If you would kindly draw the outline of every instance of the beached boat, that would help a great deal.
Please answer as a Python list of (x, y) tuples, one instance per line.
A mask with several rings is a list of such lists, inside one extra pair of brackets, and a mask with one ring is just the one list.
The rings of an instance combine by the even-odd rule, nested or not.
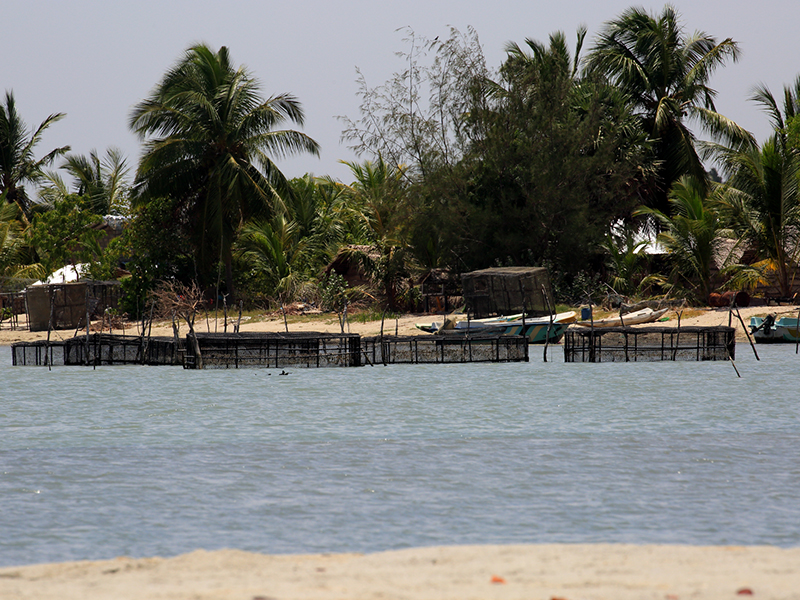
[(764, 318), (758, 317), (751, 317), (750, 322), (750, 328), (756, 343), (797, 343), (800, 338), (800, 323), (796, 317), (781, 317), (776, 319), (777, 315), (771, 314)]
[(576, 325), (599, 328), (610, 327), (616, 327), (647, 323), (654, 322), (663, 316), (669, 309), (667, 308), (656, 310), (649, 308), (645, 308), (638, 311), (624, 314), (620, 317), (619, 315), (611, 316), (601, 319), (576, 321)]
[[(550, 317), (527, 318), (523, 320), (520, 315), (468, 321), (447, 322), (444, 328), (439, 322), (428, 325), (416, 324), (421, 330), (440, 335), (523, 335), (528, 338), (529, 343), (544, 343), (549, 339), (549, 343), (557, 343), (563, 336), (565, 330), (568, 325), (576, 320), (577, 314), (573, 311), (555, 314), (551, 321)], [(548, 339), (548, 329), (550, 334)]]
[[(513, 315), (498, 316), (472, 320), (468, 321), (467, 315), (459, 313), (449, 315), (445, 317), (445, 329), (466, 327), (466, 323), (471, 323), (473, 328), (477, 328), (485, 324), (504, 323), (521, 319), (523, 315), (520, 313)], [(416, 323), (415, 327), (427, 333), (434, 333), (438, 331), (442, 328), (442, 322), (432, 322), (428, 323)], [(464, 323), (464, 325), (459, 324)]]

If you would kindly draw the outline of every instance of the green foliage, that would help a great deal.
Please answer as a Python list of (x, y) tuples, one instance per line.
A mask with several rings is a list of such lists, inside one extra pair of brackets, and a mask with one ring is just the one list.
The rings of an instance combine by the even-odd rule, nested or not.
[(621, 231), (612, 229), (608, 232), (605, 239), (601, 245), (606, 257), (606, 265), (610, 272), (609, 285), (616, 293), (627, 296), (635, 294), (640, 291), (640, 286), (647, 274), (648, 261), (644, 249), (648, 244), (647, 240), (636, 240), (634, 229), (623, 227)]
[(17, 111), (13, 92), (8, 91), (5, 96), (5, 105), (0, 106), (0, 197), (6, 202), (16, 204), (20, 210), (20, 217), (27, 225), (33, 219), (32, 201), (24, 186), (27, 183), (35, 183), (41, 179), (43, 169), (69, 150), (68, 146), (55, 149), (37, 161), (34, 156), (34, 148), (40, 141), (47, 128), (64, 117), (63, 113), (51, 114), (34, 130), (29, 133), (27, 126)]
[(253, 218), (271, 218), (288, 188), (285, 178), (270, 157), (282, 157), (300, 152), (318, 153), (318, 144), (301, 132), (277, 128), (288, 120), (302, 125), (304, 116), (299, 102), (291, 94), (278, 95), (265, 100), (260, 96), (258, 83), (244, 67), (235, 67), (225, 46), (216, 53), (202, 44), (190, 48), (171, 70), (165, 74), (151, 95), (135, 107), (129, 125), (145, 142), (145, 151), (137, 170), (136, 183), (139, 203), (146, 203), (154, 198), (169, 197), (179, 201), (181, 226), (189, 233), (200, 279), (208, 286), (217, 280), (216, 264), (225, 264), (225, 279), (229, 294), (233, 292), (232, 246), (240, 225)]
[(180, 226), (180, 203), (177, 199), (156, 198), (134, 208), (129, 222), (124, 229), (122, 236), (112, 241), (104, 254), (104, 265), (110, 275), (116, 267), (123, 263), (131, 275), (122, 280), (123, 297), (122, 301), (123, 309), (132, 316), (138, 316), (145, 306), (149, 293), (154, 290), (160, 281), (192, 281), (195, 271), (192, 259), (188, 252), (190, 247), (187, 234)]
[(93, 262), (100, 254), (99, 240), (104, 233), (96, 227), (102, 223), (102, 218), (90, 210), (88, 198), (76, 195), (69, 195), (53, 205), (51, 210), (35, 216), (32, 226), (31, 244), (35, 247), (45, 272), (50, 273), (66, 265)]
[(97, 214), (104, 215), (110, 214), (121, 215), (127, 214), (129, 210), (130, 185), (127, 179), (129, 169), (121, 152), (115, 148), (110, 148), (102, 159), (93, 150), (88, 157), (81, 155), (67, 155), (62, 168), (73, 176), (76, 189), (76, 193), (87, 198), (89, 204), (88, 208)]
[(575, 306), (587, 303), (590, 301), (594, 304), (602, 304), (608, 296), (608, 290), (603, 283), (599, 272), (591, 273), (585, 269), (576, 273), (566, 273), (556, 269), (544, 262), (544, 266), (548, 267), (551, 275), (551, 284), (555, 301), (570, 306)]
[(646, 204), (666, 214), (669, 209), (667, 194), (674, 182), (683, 175), (691, 175), (705, 186), (706, 173), (696, 149), (695, 135), (688, 126), (689, 122), (697, 123), (712, 136), (735, 143), (749, 142), (753, 137), (735, 123), (716, 112), (714, 101), (717, 92), (709, 86), (709, 80), (716, 69), (725, 65), (728, 60), (737, 61), (740, 52), (738, 44), (729, 37), (720, 42), (705, 32), (697, 32), (688, 36), (684, 33), (678, 12), (667, 4), (659, 15), (651, 15), (645, 9), (636, 7), (628, 9), (615, 19), (607, 23), (587, 57), (587, 67), (593, 73), (606, 78), (631, 100), (644, 129), (654, 143), (658, 167), (657, 176), (646, 188)]
[(19, 218), (20, 209), (16, 203), (12, 204), (5, 203), (0, 196), (0, 278), (21, 278), (40, 279), (47, 276), (37, 258), (34, 250), (30, 243), (31, 228), (24, 225)]
[[(556, 269), (574, 273), (587, 269), (611, 222), (627, 216), (639, 200), (636, 194), (648, 159), (646, 139), (623, 97), (601, 81), (579, 77), (575, 71), (577, 56), (571, 56), (562, 33), (552, 34), (548, 46), (528, 39), (526, 51), (512, 45), (501, 72), (502, 80), (487, 87), (490, 102), (483, 110), (478, 107), (470, 113), (476, 142), (462, 164), (466, 181), (462, 217), (452, 219), (461, 238), (469, 241), (461, 256), (470, 269), (498, 264), (541, 264), (548, 260)], [(579, 32), (579, 49), (584, 33)]]
[(700, 181), (690, 177), (682, 177), (673, 187), (670, 194), (671, 217), (653, 209), (643, 208), (637, 213), (654, 216), (662, 225), (665, 230), (658, 235), (658, 240), (668, 252), (671, 265), (670, 280), (674, 294), (681, 293), (690, 299), (702, 303), (706, 303), (709, 295), (716, 285), (711, 270), (720, 251), (720, 243), (723, 226), (718, 210), (722, 188), (718, 187), (709, 195)]
[(749, 286), (759, 283), (775, 282), (783, 297), (790, 297), (792, 288), (789, 266), (800, 261), (800, 153), (793, 137), (793, 123), (800, 112), (800, 76), (792, 86), (785, 87), (782, 108), (764, 85), (757, 87), (751, 99), (762, 106), (772, 122), (775, 131), (760, 147), (755, 143), (733, 146), (707, 145), (708, 154), (715, 156), (724, 169), (728, 180), (722, 196), (721, 214), (739, 242), (740, 249), (748, 248), (756, 252), (756, 262), (751, 265), (738, 265), (730, 269), (738, 281)]
[(318, 286), (321, 298), (321, 309), (341, 313), (344, 309), (347, 303), (347, 292), (348, 284), (344, 277), (332, 270), (329, 274), (322, 278)]
[(455, 166), (464, 154), (470, 142), (468, 132), (465, 128), (465, 117), (472, 108), (476, 82), (490, 77), (477, 33), (470, 27), (465, 34), (452, 27), (446, 39), (428, 39), (407, 28), (405, 41), (409, 50), (396, 53), (405, 66), (381, 86), (370, 88), (359, 70), (357, 79), (361, 103), (359, 119), (341, 118), (345, 125), (343, 137), (352, 143), (351, 147), (357, 154), (380, 158), (393, 168), (404, 167), (403, 178), (409, 181)]

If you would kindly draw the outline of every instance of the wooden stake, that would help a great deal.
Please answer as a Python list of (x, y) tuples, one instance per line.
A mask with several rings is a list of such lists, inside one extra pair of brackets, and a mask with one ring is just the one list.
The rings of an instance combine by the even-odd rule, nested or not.
[(798, 309), (798, 314), (796, 322), (796, 356), (800, 351), (800, 309)]
[(737, 368), (733, 359), (730, 353), (731, 352), (728, 352), (728, 356), (731, 363), (738, 377), (741, 378), (741, 375)]
[(757, 360), (760, 360), (753, 340), (751, 337), (749, 329), (745, 324), (743, 320), (737, 306), (737, 317), (741, 324), (747, 336), (749, 342)]

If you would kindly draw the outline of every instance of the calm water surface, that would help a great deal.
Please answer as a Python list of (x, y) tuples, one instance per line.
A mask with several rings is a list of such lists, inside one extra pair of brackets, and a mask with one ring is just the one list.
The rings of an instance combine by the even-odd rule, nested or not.
[(565, 364), (559, 347), (545, 365), (537, 347), (529, 364), (429, 365), (296, 370), (283, 377), (274, 369), (193, 372), (171, 367), (11, 368), (10, 348), (0, 348), (0, 565), (130, 556), (173, 555), (199, 548), (231, 547), (269, 553), (372, 551), (427, 545), (480, 543), (603, 542), (800, 545), (800, 359), (790, 347), (758, 348), (763, 361), (756, 363), (748, 346), (737, 347), (740, 380), (727, 363)]

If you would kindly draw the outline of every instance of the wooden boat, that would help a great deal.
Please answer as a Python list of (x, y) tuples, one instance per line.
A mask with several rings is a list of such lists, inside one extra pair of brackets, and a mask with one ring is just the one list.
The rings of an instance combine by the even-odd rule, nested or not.
[[(477, 328), (483, 324), (503, 323), (522, 319), (522, 313), (512, 315), (498, 316), (467, 321), (467, 315), (458, 313), (449, 315), (445, 317), (445, 329), (460, 328), (460, 323), (472, 323), (473, 328)], [(416, 323), (415, 327), (428, 333), (435, 333), (442, 328), (442, 322), (432, 322), (430, 323)]]
[(439, 323), (431, 324), (430, 334), (447, 335), (523, 335), (528, 338), (529, 343), (546, 343), (549, 329), (549, 343), (557, 343), (562, 337), (568, 325), (576, 320), (577, 316), (574, 310), (554, 315), (552, 319), (548, 317), (527, 318), (523, 321), (520, 314), (505, 318), (514, 320), (501, 320), (497, 318), (469, 321), (458, 321), (449, 327), (441, 328)]
[(800, 338), (800, 323), (796, 317), (781, 317), (776, 319), (777, 315), (771, 314), (764, 318), (758, 317), (751, 317), (750, 322), (750, 328), (754, 338), (757, 343), (792, 343), (796, 344)]
[(577, 321), (575, 324), (580, 326), (601, 328), (610, 327), (617, 327), (654, 322), (663, 316), (669, 309), (667, 308), (656, 310), (649, 308), (645, 308), (638, 311), (620, 315), (610, 316), (602, 319)]

